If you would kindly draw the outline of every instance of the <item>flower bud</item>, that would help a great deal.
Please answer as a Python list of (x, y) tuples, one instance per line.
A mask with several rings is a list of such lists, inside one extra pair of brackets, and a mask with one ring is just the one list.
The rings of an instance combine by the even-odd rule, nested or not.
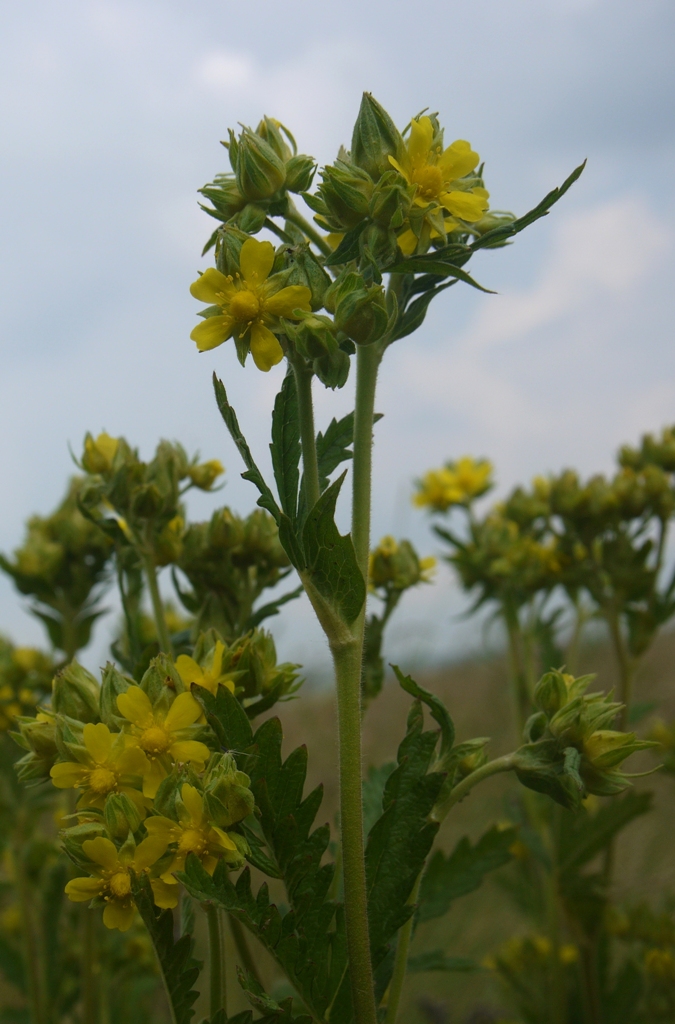
[(104, 807), (104, 821), (109, 834), (114, 839), (125, 840), (129, 834), (134, 834), (140, 826), (142, 818), (138, 809), (125, 793), (113, 793), (107, 797)]
[(284, 327), (287, 334), (293, 342), (297, 351), (308, 359), (312, 360), (312, 368), (321, 381), (326, 387), (339, 388), (345, 384), (349, 373), (350, 365), (349, 355), (340, 348), (336, 339), (334, 323), (327, 317), (309, 314), (305, 314), (300, 322), (296, 324), (284, 321)]
[(243, 209), (238, 219), (238, 223), (241, 230), (250, 235), (258, 233), (262, 228), (265, 222), (268, 212), (264, 206), (256, 203), (249, 202)]
[(637, 740), (634, 733), (624, 733), (612, 730), (597, 730), (585, 741), (583, 747), (585, 756), (594, 767), (601, 770), (615, 768), (634, 752), (656, 746), (654, 742)]
[(318, 197), (325, 207), (324, 214), (327, 228), (337, 231), (345, 231), (357, 226), (368, 215), (370, 202), (373, 192), (373, 181), (366, 172), (352, 165), (338, 160), (335, 164), (322, 168), (322, 181), (318, 189)]
[(234, 225), (226, 224), (218, 231), (215, 248), (216, 264), (217, 269), (227, 276), (233, 276), (239, 272), (240, 262), (240, 254), (243, 243), (248, 237), (244, 231)]
[(99, 702), (101, 719), (109, 728), (114, 729), (118, 727), (121, 720), (117, 706), (117, 697), (127, 690), (129, 686), (134, 684), (133, 680), (121, 674), (114, 664), (108, 662), (102, 672), (102, 682)]
[(568, 691), (562, 673), (553, 671), (544, 675), (535, 686), (534, 695), (534, 704), (549, 716), (554, 715), (568, 701)]
[(155, 543), (155, 561), (158, 566), (164, 566), (177, 562), (181, 555), (185, 525), (185, 521), (181, 515), (176, 515), (164, 526)]
[(256, 127), (256, 134), (266, 141), (282, 161), (287, 162), (296, 154), (297, 150), (295, 140), (287, 128), (276, 119), (265, 116)]
[(77, 866), (88, 871), (91, 866), (91, 862), (82, 849), (82, 844), (86, 841), (100, 837), (109, 838), (104, 825), (96, 821), (87, 821), (61, 831), (60, 836), (66, 853)]
[(286, 286), (301, 285), (309, 288), (311, 295), (310, 302), (311, 310), (316, 311), (322, 308), (326, 291), (331, 283), (331, 279), (306, 244), (293, 247), (289, 247), (284, 250), (284, 264), (287, 271)]
[(377, 225), (384, 228), (399, 229), (404, 223), (412, 205), (415, 194), (415, 187), (403, 185), (400, 174), (393, 170), (382, 177), (376, 186), (371, 199), (369, 208), (370, 216)]
[(353, 162), (364, 170), (376, 181), (392, 168), (388, 158), (404, 159), (404, 142), (398, 130), (384, 108), (368, 93), (364, 93), (356, 122), (354, 127), (351, 146), (351, 157)]
[(247, 817), (254, 811), (255, 799), (250, 787), (250, 779), (246, 774), (238, 770), (233, 757), (228, 754), (220, 757), (210, 768), (204, 787), (204, 802), (209, 818), (221, 828), (228, 828)]
[(58, 673), (53, 680), (52, 701), (52, 707), (55, 713), (66, 716), (82, 723), (97, 723), (100, 719), (99, 702), (100, 688), (96, 678), (74, 660)]
[(250, 848), (244, 836), (236, 832), (228, 832), (228, 838), (237, 846), (237, 851), (223, 851), (223, 857), (230, 871), (239, 870), (244, 864), (247, 856), (250, 852)]
[(360, 345), (368, 345), (380, 339), (384, 334), (388, 325), (388, 314), (383, 290), (378, 284), (367, 287), (363, 286), (344, 290), (338, 301), (335, 312), (335, 322), (338, 329), (344, 332), (351, 340)]
[(245, 129), (238, 140), (236, 160), (236, 180), (240, 191), (247, 200), (253, 201), (269, 199), (285, 184), (286, 172), (283, 160), (279, 157), (270, 144), (257, 134)]
[(301, 193), (307, 190), (311, 187), (316, 169), (316, 164), (313, 158), (305, 155), (299, 154), (291, 157), (286, 164), (286, 177), (285, 186), (286, 190), (295, 193)]
[(359, 240), (360, 251), (366, 259), (370, 257), (378, 267), (383, 267), (392, 262), (397, 257), (397, 238), (393, 229), (381, 226), (375, 223), (370, 223), (362, 233)]
[(90, 433), (85, 434), (84, 451), (81, 461), (82, 466), (88, 473), (106, 475), (112, 471), (113, 461), (119, 446), (119, 439), (114, 438), (103, 432), (95, 440)]
[(224, 222), (228, 221), (246, 205), (246, 200), (241, 193), (234, 178), (228, 175), (218, 175), (213, 183), (206, 185), (197, 191), (212, 203), (212, 208), (199, 204), (202, 210), (217, 219)]
[(198, 488), (205, 491), (209, 491), (217, 478), (225, 472), (223, 465), (219, 460), (214, 459), (195, 465), (191, 465), (188, 469), (188, 475), (193, 484)]

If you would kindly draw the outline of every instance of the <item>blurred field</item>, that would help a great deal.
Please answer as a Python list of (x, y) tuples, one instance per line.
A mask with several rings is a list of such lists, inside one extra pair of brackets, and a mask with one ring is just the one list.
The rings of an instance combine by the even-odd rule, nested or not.
[[(459, 740), (481, 735), (496, 737), (490, 748), (493, 755), (508, 752), (517, 742), (510, 709), (505, 661), (501, 656), (479, 661), (472, 661), (418, 674), (418, 682), (444, 699), (454, 718)], [(617, 899), (649, 900), (666, 890), (675, 891), (674, 841), (675, 779), (658, 774), (635, 782), (637, 787), (655, 792), (655, 811), (629, 826), (618, 846)], [(494, 946), (526, 927), (495, 880), (489, 878), (480, 890), (455, 902), (448, 917), (428, 923), (417, 932), (415, 952), (442, 947), (451, 955), (465, 955), (481, 960)], [(491, 1018), (478, 1012), (482, 1008), (504, 1006), (499, 990), (488, 973), (468, 975), (426, 974), (411, 978), (401, 1019), (406, 1024), (459, 1024), (488, 1022)], [(300, 700), (281, 706), (287, 752), (305, 742), (309, 752), (309, 785), (326, 782), (326, 795), (319, 818), (333, 822), (337, 803), (336, 777), (335, 708), (332, 694), (304, 692)], [(365, 766), (377, 765), (393, 758), (404, 729), (411, 698), (390, 681), (366, 714), (364, 725)], [(448, 851), (464, 833), (475, 840), (490, 824), (503, 818), (514, 783), (503, 776), (488, 781), (453, 812), (441, 831), (440, 842)], [(636, 682), (636, 699), (657, 702), (657, 713), (668, 719), (675, 718), (675, 633), (663, 634), (647, 657)], [(609, 689), (614, 685), (614, 666), (610, 650), (596, 643), (583, 650), (580, 669), (598, 673), (596, 688)], [(653, 767), (653, 758), (644, 755), (631, 760), (628, 771), (638, 771)], [(419, 1007), (423, 999), (433, 1005), (424, 1014)], [(401, 665), (407, 671), (415, 672), (412, 665)], [(649, 719), (636, 728), (642, 732)]]

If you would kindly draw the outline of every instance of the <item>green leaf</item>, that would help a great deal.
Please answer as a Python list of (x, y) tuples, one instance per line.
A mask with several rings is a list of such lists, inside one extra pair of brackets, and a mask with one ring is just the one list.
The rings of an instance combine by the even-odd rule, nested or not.
[(351, 450), (354, 434), (354, 412), (351, 412), (338, 421), (333, 417), (324, 435), (319, 431), (316, 440), (317, 458), (321, 491), (325, 490), (328, 485), (330, 476), (340, 463), (352, 459), (353, 455)]
[(174, 924), (173, 915), (170, 910), (158, 910), (154, 904), (152, 890), (148, 879), (145, 875), (136, 881), (133, 892), (134, 900), (152, 941), (171, 1004), (176, 1024), (189, 1024), (194, 1014), (192, 1007), (199, 994), (192, 986), (199, 976), (201, 964), (192, 957), (194, 942), (191, 936), (186, 934), (174, 942)]
[(572, 185), (580, 176), (586, 165), (586, 159), (569, 176), (561, 186), (552, 190), (545, 197), (538, 205), (526, 214), (509, 224), (504, 225), (488, 232), (471, 244), (470, 248), (473, 253), (482, 248), (498, 244), (515, 235), (540, 218), (546, 216), (553, 205), (559, 201)]
[(444, 758), (451, 750), (455, 741), (455, 727), (452, 719), (443, 702), (437, 697), (421, 687), (409, 676), (404, 676), (398, 666), (392, 664), (391, 666), (401, 687), (414, 698), (421, 701), (428, 706), (431, 714), (440, 727), (441, 731), (441, 737), (440, 758)]
[(239, 982), (247, 997), (256, 1010), (264, 1015), (255, 1024), (304, 1024), (313, 1024), (312, 1017), (305, 1014), (294, 1015), (292, 1011), (293, 998), (287, 998), (280, 1004), (270, 997), (263, 989), (259, 982), (249, 974), (244, 972), (238, 966), (237, 971)]
[(408, 958), (408, 972), (415, 973), (435, 971), (450, 972), (474, 972), (483, 969), (477, 962), (469, 958), (448, 956), (441, 950), (433, 950)]
[(253, 743), (253, 732), (246, 712), (239, 701), (226, 686), (219, 686), (215, 697), (209, 690), (192, 683), (191, 691), (202, 707), (208, 722), (224, 749), (245, 753)]
[(396, 762), (388, 762), (378, 767), (371, 767), (363, 781), (362, 793), (364, 828), (364, 834), (368, 835), (371, 829), (382, 813), (382, 803), (386, 782), (396, 767)]
[(326, 259), (324, 264), (326, 267), (342, 265), (358, 258), (360, 251), (359, 241), (362, 233), (369, 222), (365, 218), (361, 223), (346, 233), (334, 253), (330, 257)]
[(445, 914), (454, 900), (475, 890), (481, 885), (486, 874), (511, 861), (510, 849), (518, 833), (512, 828), (500, 830), (495, 825), (472, 846), (468, 837), (462, 837), (449, 857), (439, 850), (433, 854), (422, 880), (419, 899), (418, 921), (422, 922)]
[[(407, 902), (440, 826), (427, 820), (445, 778), (441, 773), (427, 774), (438, 739), (437, 733), (423, 731), (423, 716), (421, 704), (415, 701), (409, 716), (407, 733), (398, 750), (396, 769), (390, 774), (385, 784), (382, 803), (382, 814), (370, 830), (365, 852), (371, 949), (375, 968), (385, 960), (389, 943), (414, 910)], [(386, 988), (389, 978), (379, 976), (378, 983)]]
[(303, 546), (307, 570), (316, 589), (347, 624), (351, 624), (360, 612), (366, 597), (366, 584), (357, 563), (351, 535), (340, 535), (334, 521), (335, 506), (347, 471), (325, 490), (309, 513), (303, 529)]
[(419, 328), (424, 320), (430, 303), (435, 296), (455, 284), (456, 279), (447, 283), (427, 291), (409, 305), (401, 315), (391, 340), (393, 342), (409, 335)]
[(420, 256), (416, 256), (403, 259), (391, 267), (385, 268), (388, 273), (408, 274), (413, 273), (431, 274), (442, 277), (451, 277), (456, 280), (461, 281), (487, 294), (495, 294), (495, 292), (483, 287), (477, 282), (465, 271), (453, 263), (442, 260), (437, 252)]
[(651, 810), (653, 795), (647, 792), (639, 793), (628, 792), (602, 804), (599, 810), (592, 816), (585, 810), (566, 814), (564, 818), (565, 825), (561, 830), (561, 845), (559, 853), (559, 868), (562, 874), (571, 874), (592, 860), (609, 845), (618, 833), (636, 818)]
[(293, 524), (297, 514), (299, 478), (299, 465), (301, 453), (299, 415), (295, 378), (290, 366), (275, 401), (272, 419), (272, 442), (270, 446), (274, 474), (281, 507)]

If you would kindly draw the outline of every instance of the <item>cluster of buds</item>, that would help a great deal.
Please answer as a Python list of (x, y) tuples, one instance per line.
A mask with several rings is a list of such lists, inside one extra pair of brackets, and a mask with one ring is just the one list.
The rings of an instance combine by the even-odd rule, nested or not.
[(47, 517), (35, 516), (28, 519), (25, 542), (15, 550), (12, 560), (0, 554), (0, 566), (13, 580), (19, 592), (32, 598), (35, 603), (30, 609), (46, 626), (52, 646), (63, 651), (68, 659), (89, 642), (92, 626), (101, 613), (99, 600), (106, 581), (108, 565), (112, 552), (112, 543), (78, 508), (85, 482), (80, 479), (72, 479), (67, 495), (55, 511)]
[(652, 741), (638, 739), (635, 735), (608, 728), (618, 716), (622, 706), (601, 693), (587, 693), (587, 688), (594, 677), (589, 675), (576, 678), (558, 671), (550, 671), (541, 678), (534, 690), (534, 703), (537, 710), (526, 723), (525, 732), (527, 743), (514, 754), (514, 767), (519, 780), (527, 787), (547, 794), (565, 807), (578, 808), (586, 795), (611, 796), (627, 788), (630, 777), (619, 768), (632, 753), (656, 746)]
[(34, 713), (36, 707), (50, 692), (54, 666), (52, 659), (40, 650), (26, 647), (16, 647), (0, 635), (0, 732), (4, 732), (11, 728), (18, 718)]
[(119, 543), (130, 544), (141, 554), (160, 566), (175, 562), (181, 554), (184, 528), (182, 496), (191, 486), (209, 492), (223, 471), (222, 465), (215, 459), (200, 464), (197, 455), (190, 461), (181, 445), (164, 441), (160, 442), (153, 459), (147, 463), (140, 460), (138, 452), (130, 447), (124, 438), (113, 438), (104, 433), (95, 439), (87, 433), (80, 465), (89, 475), (81, 490), (80, 499), (82, 506), (101, 529)]
[(215, 511), (209, 521), (189, 525), (183, 534), (181, 552), (176, 564), (190, 583), (191, 591), (177, 590), (186, 609), (195, 616), (194, 627), (195, 635), (213, 628), (227, 641), (246, 633), (250, 627), (255, 602), (265, 589), (274, 586), (289, 573), (289, 561), (279, 541), (277, 527), (272, 517), (259, 508), (243, 519), (227, 508)]
[(469, 456), (465, 456), (455, 461), (450, 461), (440, 468), (428, 471), (418, 482), (413, 500), (416, 506), (427, 508), (433, 512), (445, 513), (454, 506), (470, 507), (471, 503), (489, 491), (493, 486), (493, 468), (490, 462), (484, 459), (476, 460)]
[[(20, 778), (29, 783), (49, 778), (57, 789), (77, 791), (76, 823), (61, 833), (66, 852), (85, 876), (72, 879), (65, 888), (70, 899), (104, 907), (105, 926), (125, 931), (134, 919), (134, 891), (147, 875), (157, 907), (176, 907), (180, 890), (176, 874), (183, 869), (187, 855), (194, 854), (211, 874), (220, 860), (233, 870), (241, 867), (249, 850), (240, 824), (256, 809), (249, 778), (238, 769), (232, 756), (217, 752), (218, 745), (190, 688), (193, 674), (163, 655), (154, 660), (138, 685), (110, 664), (105, 668), (101, 682), (75, 662), (54, 677), (51, 704), (34, 718), (18, 718), (17, 741), (28, 751), (18, 764)], [(220, 681), (232, 690), (241, 689), (222, 675)]]
[(205, 212), (222, 222), (231, 222), (245, 232), (255, 233), (262, 228), (268, 215), (285, 215), (289, 201), (287, 193), (302, 193), (311, 186), (316, 167), (313, 158), (297, 152), (296, 142), (287, 128), (273, 118), (264, 117), (255, 130), (244, 128), (238, 136), (230, 129), (228, 140), (222, 143), (229, 153), (231, 172), (217, 175), (213, 182), (203, 187), (200, 192), (213, 206), (201, 206)]

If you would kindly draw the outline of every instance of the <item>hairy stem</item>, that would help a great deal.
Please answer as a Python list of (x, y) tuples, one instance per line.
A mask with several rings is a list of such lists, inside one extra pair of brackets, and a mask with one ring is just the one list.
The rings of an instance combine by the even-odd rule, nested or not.
[(245, 932), (243, 927), (239, 920), (232, 915), (228, 913), (228, 921), (235, 946), (241, 960), (241, 965), (255, 980), (260, 986), (264, 988), (261, 977), (250, 950)]
[(209, 969), (210, 1015), (212, 1019), (219, 1010), (223, 1009), (227, 1016), (225, 978), (221, 922), (218, 910), (213, 904), (203, 903), (207, 918), (209, 941)]
[(310, 368), (305, 365), (303, 360), (295, 356), (290, 360), (293, 368), (296, 385), (303, 465), (303, 484), (308, 511), (312, 509), (320, 495), (320, 491), (312, 394), (312, 386), (313, 374)]
[(435, 821), (442, 822), (450, 809), (463, 799), (479, 782), (496, 774), (512, 770), (515, 766), (515, 754), (511, 753), (495, 759), (480, 767), (467, 776), (454, 787), (445, 799), (434, 807), (431, 817)]
[[(352, 536), (358, 564), (367, 581), (370, 538), (372, 459), (374, 409), (378, 369), (382, 356), (381, 348), (376, 344), (357, 347), (357, 372), (354, 429), (353, 463), (352, 522)], [(365, 613), (365, 605), (361, 617), (359, 628), (362, 632)]]
[(163, 606), (159, 589), (155, 564), (151, 554), (144, 553), (143, 562), (152, 604), (160, 649), (165, 653), (172, 656), (173, 652), (170, 638), (165, 618)]
[(299, 212), (289, 201), (289, 208), (286, 214), (286, 220), (298, 227), (317, 247), (324, 256), (331, 256), (333, 251), (330, 245), (326, 240)]
[[(396, 1024), (403, 987), (406, 975), (409, 951), (413, 930), (415, 916), (414, 912), (399, 931), (392, 979), (390, 983), (386, 1014), (384, 1024)], [(423, 872), (420, 872), (412, 891), (407, 901), (408, 905), (414, 905), (417, 901), (419, 894)]]
[(377, 1024), (370, 950), (364, 850), (361, 769), (361, 709), (360, 692), (362, 640), (354, 637), (351, 642), (331, 646), (336, 675), (338, 712), (341, 845), (342, 849), (344, 897), (350, 970), (355, 1017), (359, 1024)]

